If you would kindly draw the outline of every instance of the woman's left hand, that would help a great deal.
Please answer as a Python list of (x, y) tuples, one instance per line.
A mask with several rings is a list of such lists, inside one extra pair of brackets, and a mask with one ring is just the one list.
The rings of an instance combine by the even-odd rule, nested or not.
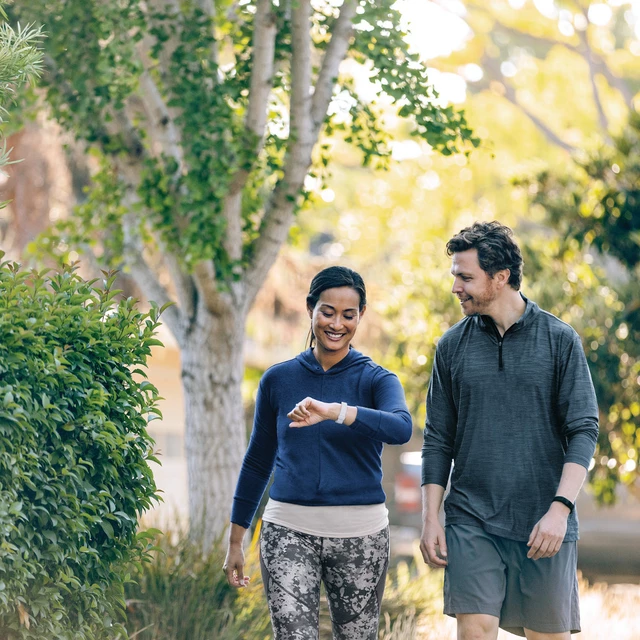
[(340, 403), (327, 403), (316, 400), (309, 396), (296, 404), (294, 408), (287, 415), (292, 421), (288, 426), (296, 428), (310, 426), (325, 420), (335, 420), (339, 417)]

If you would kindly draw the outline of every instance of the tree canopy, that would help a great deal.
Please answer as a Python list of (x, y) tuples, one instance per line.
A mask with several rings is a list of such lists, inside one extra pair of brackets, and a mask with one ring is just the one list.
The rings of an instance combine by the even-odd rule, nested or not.
[[(223, 528), (245, 442), (240, 391), (245, 318), (298, 212), (325, 176), (335, 136), (356, 149), (362, 165), (387, 164), (391, 152), (384, 114), (410, 121), (411, 135), (445, 156), (467, 151), (478, 144), (461, 111), (440, 102), (417, 55), (411, 53), (399, 26), (402, 18), (391, 0), (214, 2), (210, 0), (164, 1), (35, 0), (15, 6), (15, 16), (40, 21), (47, 29), (44, 81), (50, 113), (94, 154), (93, 186), (72, 219), (57, 227), (43, 243), (54, 253), (84, 250), (91, 259), (130, 271), (146, 297), (159, 303), (177, 302), (162, 315), (181, 349), (186, 412), (191, 519), (204, 532), (206, 547)], [(356, 86), (364, 80), (371, 89), (367, 100)]]
[[(632, 112), (628, 127), (609, 144), (576, 159), (567, 172), (554, 175), (543, 171), (527, 182), (533, 193), (532, 203), (544, 210), (549, 220), (561, 233), (555, 249), (558, 258), (574, 264), (563, 292), (577, 308), (586, 349), (603, 416), (593, 485), (603, 501), (613, 501), (616, 483), (622, 481), (631, 485), (638, 477), (638, 455), (640, 448), (640, 403), (637, 398), (640, 384), (640, 296), (637, 283), (640, 267), (640, 116)], [(589, 289), (597, 291), (594, 304), (587, 301)]]

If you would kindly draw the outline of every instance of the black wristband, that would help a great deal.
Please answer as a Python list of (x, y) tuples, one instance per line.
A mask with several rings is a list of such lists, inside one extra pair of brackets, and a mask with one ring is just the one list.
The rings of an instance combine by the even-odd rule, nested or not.
[(552, 502), (557, 502), (561, 503), (566, 506), (569, 510), (570, 512), (574, 512), (575, 504), (565, 497), (557, 495), (553, 498)]

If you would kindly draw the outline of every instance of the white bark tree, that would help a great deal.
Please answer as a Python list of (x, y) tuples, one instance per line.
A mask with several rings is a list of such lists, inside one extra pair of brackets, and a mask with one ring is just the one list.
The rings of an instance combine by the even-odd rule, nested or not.
[(348, 57), (367, 65), (378, 95), (387, 94), (402, 116), (413, 119), (415, 133), (445, 155), (476, 142), (461, 112), (434, 104), (435, 95), (417, 58), (409, 54), (391, 0), (282, 0), (228, 1), (122, 0), (117, 3), (94, 0), (30, 0), (17, 5), (17, 15), (39, 17), (49, 33), (46, 66), (49, 105), (56, 119), (96, 150), (102, 164), (87, 202), (48, 238), (51, 246), (85, 247), (89, 238), (100, 248), (102, 260), (129, 270), (146, 296), (160, 305), (174, 301), (162, 316), (180, 346), (186, 415), (186, 439), (191, 527), (207, 549), (224, 528), (246, 442), (241, 392), (243, 373), (242, 349), (247, 314), (288, 233), (297, 211), (308, 198), (304, 180), (310, 173), (320, 178), (328, 161), (329, 146), (317, 144), (324, 130), (340, 135), (361, 149), (364, 164), (390, 155), (376, 104), (365, 104), (354, 92), (350, 80), (340, 74), (341, 63)]

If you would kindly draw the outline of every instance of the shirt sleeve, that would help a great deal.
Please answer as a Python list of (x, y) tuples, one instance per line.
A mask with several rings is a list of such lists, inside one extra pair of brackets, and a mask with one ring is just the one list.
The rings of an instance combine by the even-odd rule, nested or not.
[(437, 345), (426, 401), (426, 420), (422, 451), (422, 485), (429, 484), (436, 484), (446, 487), (450, 473), (457, 428), (457, 411), (453, 397), (450, 368), (446, 356), (442, 341)]
[(565, 462), (577, 463), (588, 469), (591, 459), (594, 455), (598, 434), (598, 409), (596, 396), (586, 359), (580, 339), (577, 333), (573, 332), (572, 340), (563, 353), (560, 365), (559, 385), (557, 399), (559, 422), (562, 434), (567, 440), (568, 444), (565, 456)]
[(404, 444), (410, 440), (412, 433), (412, 419), (407, 408), (404, 391), (396, 375), (380, 367), (380, 372), (375, 375), (373, 382), (373, 393), (375, 408), (364, 407), (358, 406), (356, 419), (349, 427), (355, 431), (376, 440), (389, 444)]
[(248, 447), (242, 465), (233, 500), (231, 516), (231, 522), (248, 529), (251, 523), (271, 475), (277, 451), (277, 435), (276, 414), (270, 403), (268, 391), (264, 386), (264, 377), (260, 384), (257, 394), (253, 428)]

